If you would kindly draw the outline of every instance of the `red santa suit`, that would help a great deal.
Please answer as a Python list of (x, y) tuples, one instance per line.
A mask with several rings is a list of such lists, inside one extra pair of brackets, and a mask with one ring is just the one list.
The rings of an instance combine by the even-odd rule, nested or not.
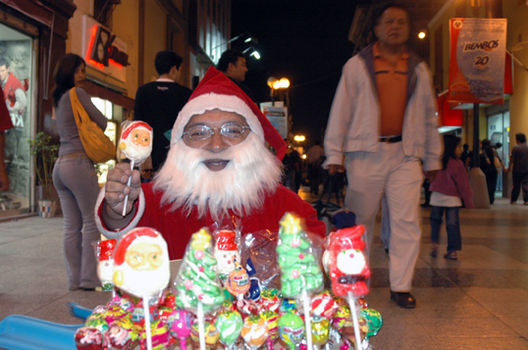
[[(104, 187), (101, 191), (96, 209), (96, 222), (101, 232), (108, 238), (118, 238), (124, 233), (136, 226), (146, 226), (154, 228), (162, 234), (168, 245), (170, 259), (182, 258), (191, 235), (204, 227), (211, 227), (215, 222), (208, 211), (201, 217), (194, 206), (189, 213), (180, 207), (174, 210), (172, 201), (162, 203), (163, 190), (153, 190), (157, 182), (163, 183), (163, 174), (169, 160), (167, 161), (154, 182), (143, 184), (138, 200), (134, 203), (136, 214), (128, 225), (117, 230), (109, 230), (102, 221), (104, 197)], [(258, 138), (257, 142), (266, 142), (273, 147), (279, 160), (285, 155), (286, 144), (272, 125), (260, 111), (253, 101), (235, 84), (222, 73), (211, 67), (180, 112), (172, 130), (171, 147), (182, 141), (183, 130), (192, 116), (202, 114), (208, 111), (218, 109), (223, 111), (236, 113), (244, 117), (252, 133)], [(279, 184), (259, 192), (266, 193), (261, 206), (254, 207), (243, 215), (235, 215), (233, 211), (227, 212), (227, 217), (234, 216), (240, 218), (242, 234), (267, 230), (278, 233), (280, 220), (287, 211), (304, 218), (306, 231), (323, 236), (326, 232), (324, 223), (318, 220), (316, 212), (309, 203), (302, 200), (298, 195)], [(168, 181), (172, 181), (174, 173), (169, 173)], [(263, 145), (263, 152), (268, 152)], [(260, 157), (259, 162), (264, 162)]]

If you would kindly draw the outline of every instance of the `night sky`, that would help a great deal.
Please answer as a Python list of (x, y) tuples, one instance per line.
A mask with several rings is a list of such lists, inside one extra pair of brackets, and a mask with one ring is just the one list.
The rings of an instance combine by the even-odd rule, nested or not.
[[(354, 51), (354, 45), (347, 40), (356, 2), (352, 0), (303, 1), (293, 0), (232, 0), (232, 21), (231, 28), (233, 37), (242, 33), (248, 32), (257, 38), (259, 42), (258, 47), (262, 57), (260, 61), (248, 58), (248, 71), (245, 83), (252, 91), (258, 101), (270, 101), (270, 90), (266, 83), (270, 75), (277, 78), (284, 77), (290, 78), (290, 106), (293, 117), (293, 133), (306, 133), (309, 145), (316, 139), (323, 140), (323, 131), (326, 125), (331, 104), (344, 63), (351, 57)], [(241, 43), (233, 42), (232, 47), (237, 48)]]

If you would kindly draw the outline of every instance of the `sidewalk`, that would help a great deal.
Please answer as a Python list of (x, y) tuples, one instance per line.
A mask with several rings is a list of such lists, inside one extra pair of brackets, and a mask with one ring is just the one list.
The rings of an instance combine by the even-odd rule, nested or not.
[[(429, 210), (422, 209), (423, 228), (422, 247), (416, 270), (413, 291), (417, 299), (417, 308), (413, 310), (401, 309), (389, 300), (388, 277), (388, 259), (378, 237), (374, 238), (372, 260), (372, 275), (371, 292), (367, 299), (371, 307), (380, 311), (383, 317), (383, 326), (379, 334), (371, 340), (374, 349), (491, 349), (528, 349), (528, 206), (519, 205), (511, 206), (506, 199), (498, 199), (492, 209), (461, 210), (463, 248), (458, 261), (446, 261), (441, 253), (435, 260), (429, 256)], [(99, 292), (68, 291), (62, 247), (62, 218), (41, 219), (37, 216), (25, 219), (0, 223), (0, 320), (10, 314), (23, 314), (61, 323), (78, 324), (80, 320), (70, 316), (67, 303), (71, 301), (90, 308), (108, 302), (110, 294)], [(440, 251), (444, 252), (446, 236), (443, 231)]]

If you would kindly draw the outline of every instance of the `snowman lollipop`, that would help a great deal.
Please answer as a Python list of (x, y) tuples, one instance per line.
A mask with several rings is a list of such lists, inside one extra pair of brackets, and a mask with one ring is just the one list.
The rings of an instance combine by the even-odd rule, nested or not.
[[(153, 136), (152, 127), (147, 123), (140, 121), (133, 121), (124, 126), (119, 143), (119, 148), (124, 155), (130, 160), (131, 169), (140, 164), (150, 156), (152, 149), (152, 144)], [(128, 194), (125, 197), (122, 215), (125, 217), (128, 198)], [(127, 186), (130, 186), (131, 181), (131, 177), (129, 177)]]

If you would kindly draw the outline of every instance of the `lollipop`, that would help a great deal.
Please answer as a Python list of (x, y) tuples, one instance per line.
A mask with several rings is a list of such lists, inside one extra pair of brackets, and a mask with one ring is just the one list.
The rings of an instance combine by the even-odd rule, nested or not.
[(75, 343), (78, 350), (98, 350), (102, 348), (103, 341), (103, 337), (101, 332), (98, 328), (84, 326), (76, 330), (74, 337)]
[(281, 300), (278, 295), (280, 293), (275, 289), (263, 289), (260, 294), (260, 298), (258, 302), (259, 305), (261, 310), (268, 310), (274, 312), (278, 312), (281, 304)]
[(281, 226), (279, 233), (279, 239), (277, 247), (278, 258), (278, 262), (282, 272), (281, 278), (282, 288), (282, 292), (285, 297), (300, 297), (303, 304), (307, 334), (307, 347), (312, 350), (310, 306), (310, 300), (307, 293), (314, 292), (321, 288), (323, 283), (323, 276), (319, 266), (318, 261), (311, 248), (311, 243), (307, 235), (302, 229), (300, 219), (291, 214), (286, 213), (280, 222)]
[[(152, 129), (150, 125), (141, 121), (134, 121), (127, 124), (123, 128), (119, 142), (119, 148), (124, 155), (131, 161), (130, 164), (132, 170), (135, 165), (139, 165), (150, 156), (152, 149), (152, 139), (153, 141)], [(128, 195), (125, 196), (123, 211), (122, 215), (125, 217), (128, 198)], [(130, 186), (131, 178), (129, 176), (127, 186)]]
[(325, 290), (316, 295), (312, 299), (312, 313), (316, 316), (324, 317), (328, 319), (331, 319), (338, 306), (334, 299), (329, 292)]
[(180, 345), (181, 349), (186, 349), (186, 338), (190, 336), (191, 330), (191, 326), (190, 315), (187, 311), (183, 310), (175, 310), (169, 317), (169, 322), (171, 335), (176, 338), (177, 337), (180, 341)]
[(268, 334), (268, 328), (265, 320), (257, 316), (249, 316), (244, 320), (244, 324), (241, 331), (241, 334), (245, 342), (250, 349), (256, 349), (266, 342)]
[(236, 311), (227, 311), (219, 314), (216, 320), (216, 327), (219, 333), (220, 341), (228, 349), (232, 349), (234, 345), (239, 337), (243, 326), (243, 321), (241, 315)]
[(105, 343), (109, 348), (114, 349), (123, 349), (127, 348), (132, 344), (132, 340), (131, 335), (128, 330), (116, 325), (112, 325), (108, 330), (105, 335)]
[(291, 312), (286, 312), (280, 317), (278, 325), (279, 325), (279, 331), (280, 337), (290, 348), (290, 350), (294, 350), (297, 344), (301, 343), (305, 335), (304, 324), (301, 317)]
[[(150, 315), (149, 306), (149, 300), (157, 300), (162, 291), (167, 287), (170, 278), (169, 261), (167, 245), (160, 233), (155, 230), (150, 228), (140, 227), (130, 231), (122, 237), (115, 250), (114, 256), (115, 264), (115, 268), (113, 280), (115, 286), (132, 295), (143, 299), (143, 310), (145, 316)], [(145, 324), (147, 347), (148, 350), (152, 350), (152, 343), (150, 321), (150, 317), (145, 317)]]
[(313, 320), (311, 333), (312, 331), (313, 343), (316, 345), (321, 346), (327, 343), (329, 339), (330, 322), (327, 318), (315, 316)]
[(381, 314), (376, 310), (369, 308), (365, 308), (360, 310), (360, 317), (365, 320), (365, 321), (368, 326), (368, 330), (366, 333), (365, 337), (367, 340), (371, 337), (376, 335), (381, 327), (383, 322)]
[(107, 240), (97, 242), (97, 255), (98, 257), (97, 274), (101, 282), (104, 291), (109, 291), (113, 290), (113, 284), (112, 280), (113, 276), (113, 271), (114, 263), (112, 255), (116, 244), (116, 239), (109, 239)]
[(268, 350), (273, 350), (273, 342), (277, 339), (279, 335), (278, 324), (279, 316), (277, 312), (273, 312), (268, 310), (266, 310), (260, 313), (260, 317), (265, 321), (268, 329), (268, 339), (267, 337)]
[[(213, 347), (217, 343), (220, 335), (214, 323), (216, 322), (204, 321), (203, 337), (203, 341), (206, 346)], [(194, 322), (192, 326), (191, 335), (191, 339), (195, 342), (202, 342), (202, 335), (200, 335), (200, 327), (199, 323)]]
[(370, 278), (370, 271), (364, 254), (365, 244), (361, 236), (366, 232), (363, 226), (359, 225), (353, 227), (341, 229), (331, 234), (329, 238), (327, 251), (329, 251), (327, 258), (328, 269), (331, 280), (332, 290), (336, 296), (347, 297), (349, 303), (353, 321), (356, 344), (360, 347), (361, 345), (359, 322), (356, 299), (366, 295), (369, 291), (366, 281)]
[(226, 230), (223, 230), (215, 232), (216, 242), (214, 251), (214, 255), (217, 261), (216, 270), (222, 280), (226, 279), (232, 271), (234, 271), (236, 266), (234, 262), (240, 262), (240, 256), (235, 231)]
[(188, 245), (175, 282), (175, 288), (177, 294), (176, 301), (179, 306), (196, 313), (198, 318), (198, 324), (200, 331), (200, 346), (202, 350), (205, 350), (204, 325), (204, 312), (209, 312), (219, 308), (224, 300), (224, 295), (221, 287), (217, 279), (215, 270), (216, 260), (213, 256), (212, 252), (211, 237), (205, 228), (192, 235), (190, 242)]

